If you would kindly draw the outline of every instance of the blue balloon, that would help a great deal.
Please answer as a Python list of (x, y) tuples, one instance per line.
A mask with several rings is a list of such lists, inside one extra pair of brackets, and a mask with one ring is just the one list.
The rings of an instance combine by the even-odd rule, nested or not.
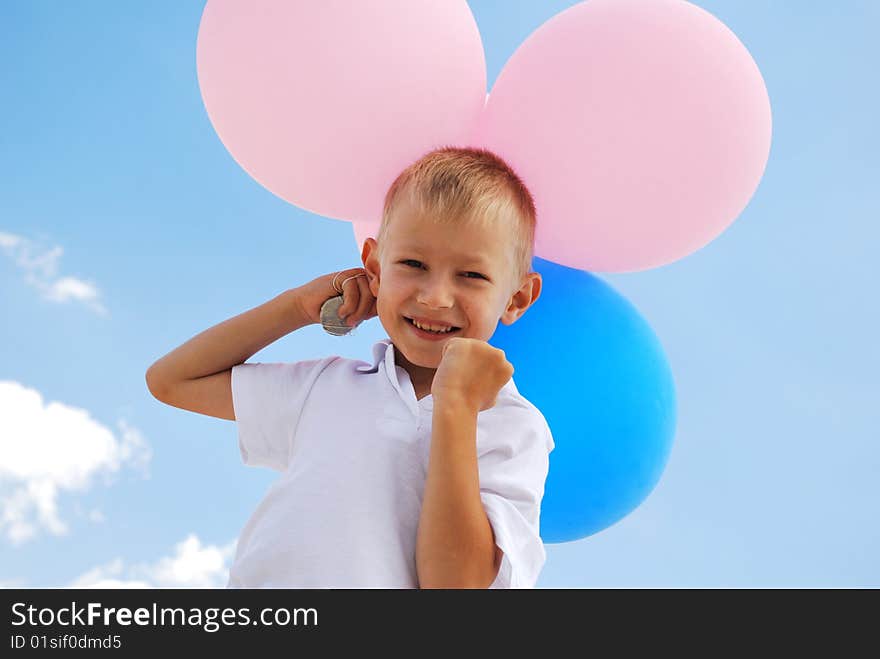
[(657, 336), (631, 303), (598, 278), (586, 272), (535, 257), (532, 268), (543, 276), (541, 296), (513, 326), (499, 324), (489, 344), (502, 349), (515, 370), (514, 378), (520, 392), (542, 412), (551, 429), (555, 441), (541, 511), (540, 535), (546, 543), (570, 542), (593, 534), (624, 518), (646, 498), (660, 479), (671, 449), (676, 421), (674, 384), (671, 371)]

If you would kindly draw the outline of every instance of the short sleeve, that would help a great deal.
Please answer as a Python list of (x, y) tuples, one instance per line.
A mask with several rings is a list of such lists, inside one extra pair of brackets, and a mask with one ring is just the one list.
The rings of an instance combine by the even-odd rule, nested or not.
[(498, 575), (489, 588), (533, 588), (547, 557), (539, 531), (540, 510), (546, 478), (549, 470), (549, 455), (554, 446), (549, 427), (541, 414), (535, 410), (515, 408), (502, 416), (499, 426), (493, 429), (489, 447), (479, 455), (481, 499), (495, 536), (495, 544), (504, 552)]
[(233, 367), (231, 377), (233, 405), (241, 455), (244, 465), (266, 467), (283, 472), (287, 467), (301, 411), (316, 380), (324, 370), (336, 357), (288, 363), (246, 363)]

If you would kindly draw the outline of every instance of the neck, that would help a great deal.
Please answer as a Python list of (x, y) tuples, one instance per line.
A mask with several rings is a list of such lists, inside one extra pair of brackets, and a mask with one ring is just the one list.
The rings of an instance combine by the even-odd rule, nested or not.
[(407, 372), (416, 391), (430, 392), (431, 387), (436, 369), (416, 365), (407, 360), (396, 346), (394, 347), (395, 363), (403, 368)]

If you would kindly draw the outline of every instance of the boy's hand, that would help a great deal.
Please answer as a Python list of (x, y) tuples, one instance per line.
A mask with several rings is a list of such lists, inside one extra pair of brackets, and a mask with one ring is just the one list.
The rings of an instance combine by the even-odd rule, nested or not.
[[(377, 315), (376, 300), (371, 291), (366, 276), (347, 278), (366, 273), (363, 268), (352, 268), (340, 271), (336, 280), (337, 284), (342, 286), (343, 303), (339, 310), (340, 315), (345, 317), (346, 324), (353, 325)], [(317, 278), (296, 289), (301, 313), (312, 323), (321, 324), (320, 310), (325, 301), (340, 294), (331, 285), (336, 272)]]
[(441, 356), (441, 362), (433, 378), (431, 393), (435, 401), (453, 401), (471, 406), (477, 411), (487, 410), (495, 405), (498, 392), (510, 379), (514, 371), (512, 364), (507, 361), (504, 352), (479, 339), (452, 337), (444, 344)]

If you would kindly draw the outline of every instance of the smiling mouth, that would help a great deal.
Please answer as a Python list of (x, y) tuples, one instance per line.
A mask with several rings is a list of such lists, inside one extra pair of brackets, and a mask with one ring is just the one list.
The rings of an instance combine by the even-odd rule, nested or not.
[(424, 332), (435, 335), (440, 336), (445, 335), (449, 335), (453, 334), (461, 329), (461, 328), (453, 326), (449, 330), (445, 331), (435, 331), (423, 329), (416, 326), (413, 320), (409, 318), (404, 316), (405, 321), (417, 329)]

